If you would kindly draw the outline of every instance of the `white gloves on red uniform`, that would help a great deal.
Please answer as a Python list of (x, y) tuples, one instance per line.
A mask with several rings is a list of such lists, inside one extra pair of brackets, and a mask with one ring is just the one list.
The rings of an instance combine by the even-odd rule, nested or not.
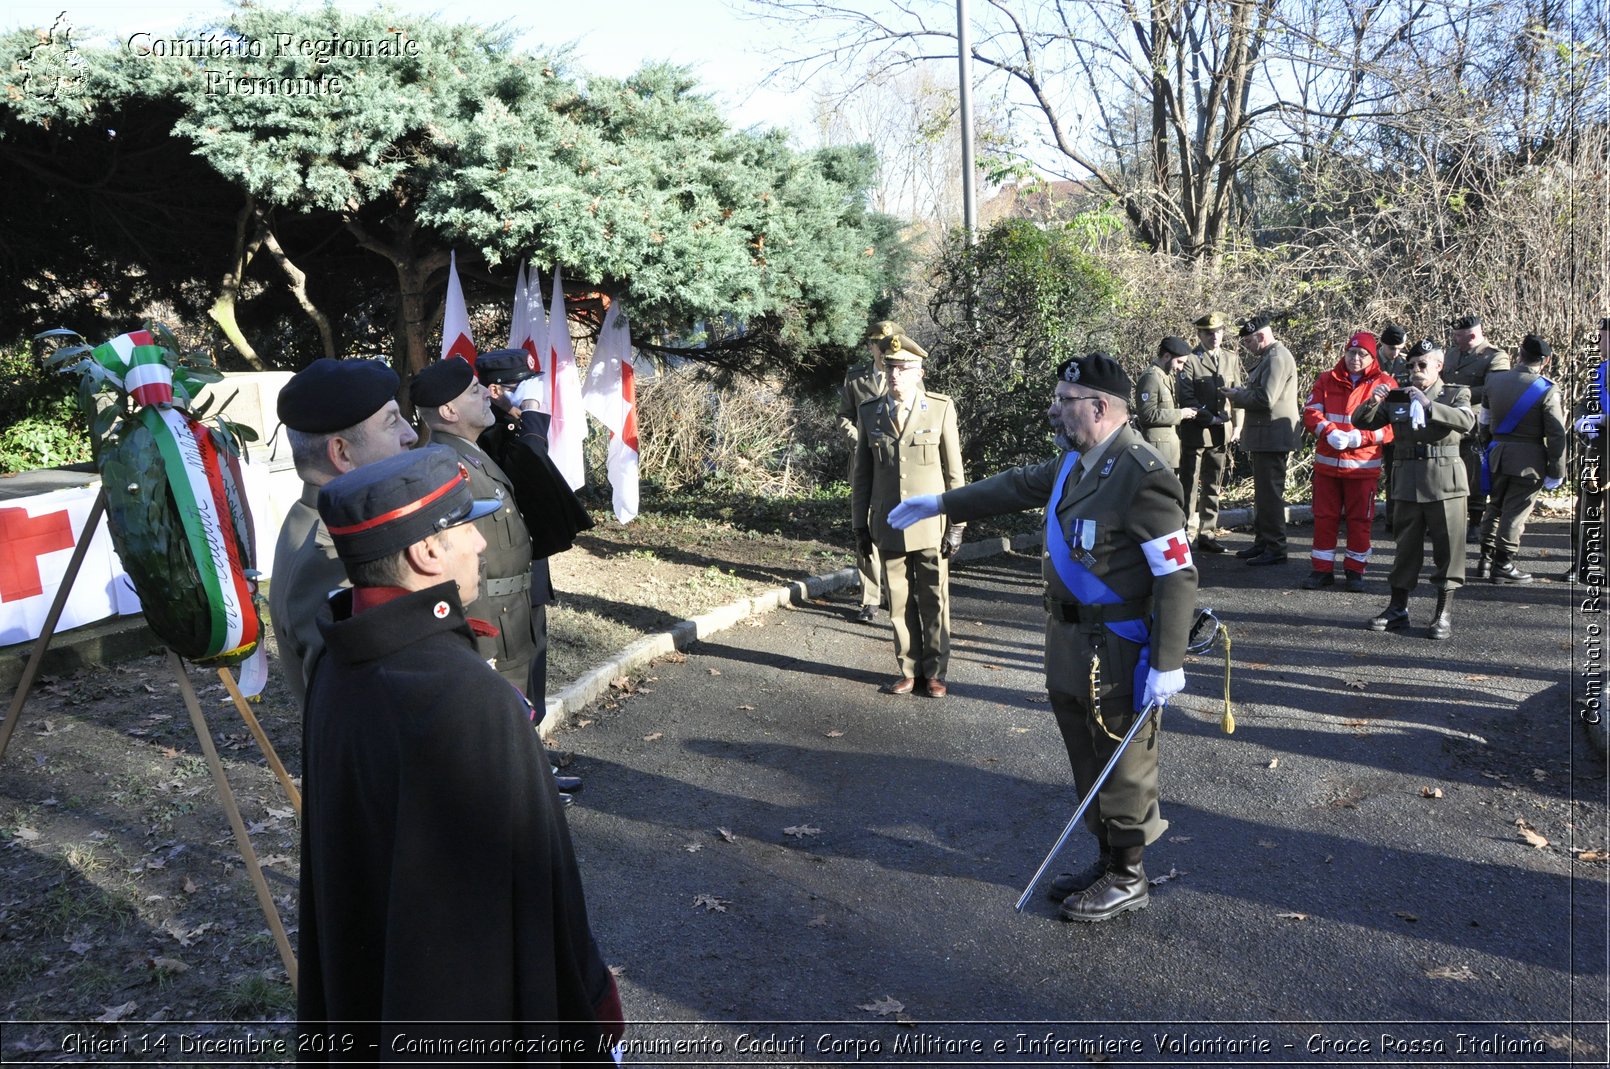
[(1356, 429), (1346, 430), (1334, 429), (1326, 434), (1326, 439), (1333, 448), (1342, 451), (1361, 447), (1363, 439), (1362, 432)]

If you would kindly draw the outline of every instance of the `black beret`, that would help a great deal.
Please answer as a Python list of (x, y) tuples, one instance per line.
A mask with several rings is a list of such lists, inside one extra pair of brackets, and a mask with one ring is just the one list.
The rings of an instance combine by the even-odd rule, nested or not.
[(1552, 349), (1548, 342), (1540, 336), (1535, 334), (1526, 334), (1523, 339), (1520, 348), (1523, 355), (1527, 358), (1528, 362), (1536, 362), (1549, 357), (1552, 353)]
[(1388, 322), (1381, 329), (1379, 336), (1380, 342), (1391, 345), (1402, 345), (1406, 340), (1406, 333), (1404, 328), (1393, 322)]
[(369, 359), (339, 360), (321, 357), (293, 376), (279, 392), (276, 404), (277, 417), (290, 429), (305, 433), (325, 434), (347, 429), (362, 423), (396, 397), (400, 381), (396, 373), (382, 361)]
[(1239, 336), (1244, 337), (1250, 336), (1269, 326), (1270, 322), (1269, 317), (1262, 315), (1256, 315), (1240, 323)]
[(1159, 344), (1159, 354), (1165, 353), (1175, 356), (1189, 356), (1192, 351), (1190, 344), (1183, 338), (1176, 336), (1165, 336)]
[(1414, 357), (1423, 357), (1434, 352), (1440, 352), (1442, 347), (1430, 338), (1419, 340), (1409, 351), (1409, 356)]
[(481, 517), (499, 508), (499, 499), (473, 499), (467, 472), (456, 453), (446, 446), (425, 446), (361, 466), (327, 483), (319, 493), (318, 508), (343, 563), (364, 563), (394, 554), (434, 533)]
[(483, 385), (515, 385), (537, 375), (535, 356), (525, 349), (513, 348), (488, 351), (478, 355), (474, 368), (475, 375)]
[(1478, 314), (1471, 313), (1459, 317), (1453, 320), (1450, 325), (1452, 329), (1459, 330), (1468, 330), (1480, 326), (1482, 321)]
[(1097, 351), (1080, 358), (1071, 358), (1062, 362), (1057, 369), (1058, 381), (1078, 384), (1119, 397), (1128, 402), (1133, 392), (1133, 384), (1120, 365), (1109, 354)]
[(418, 408), (434, 408), (452, 401), (463, 393), (475, 379), (475, 374), (470, 364), (461, 357), (454, 356), (428, 365), (415, 374), (409, 385), (410, 400)]

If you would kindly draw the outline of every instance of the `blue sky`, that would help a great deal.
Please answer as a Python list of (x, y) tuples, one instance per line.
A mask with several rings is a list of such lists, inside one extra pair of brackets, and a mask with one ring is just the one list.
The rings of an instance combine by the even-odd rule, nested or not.
[[(788, 32), (748, 17), (740, 0), (620, 0), (559, 4), (511, 0), (485, 0), (463, 7), (446, 7), (438, 0), (392, 0), (391, 6), (406, 12), (463, 17), (467, 9), (475, 21), (489, 25), (505, 22), (520, 35), (521, 46), (533, 49), (573, 42), (579, 65), (588, 72), (616, 76), (628, 74), (649, 60), (670, 60), (693, 67), (735, 126), (773, 125), (791, 129), (801, 146), (811, 145), (810, 93), (758, 88), (773, 63), (764, 52), (786, 41)], [(125, 40), (137, 31), (170, 36), (195, 19), (228, 10), (228, 0), (12, 0), (0, 15), (0, 29), (48, 27), (64, 12), (78, 40)], [(339, 8), (364, 11), (377, 5), (370, 0), (335, 0)]]

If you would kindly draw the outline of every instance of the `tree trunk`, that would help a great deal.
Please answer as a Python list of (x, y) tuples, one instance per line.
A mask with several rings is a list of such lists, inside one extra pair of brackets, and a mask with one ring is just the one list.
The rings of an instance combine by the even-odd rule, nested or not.
[(263, 371), (268, 370), (238, 325), (236, 306), (244, 273), (263, 240), (263, 225), (258, 215), (254, 198), (248, 197), (237, 221), (233, 263), (221, 280), (218, 294), (207, 313), (223, 333), (226, 338), (254, 370)]
[(290, 281), (290, 290), (307, 315), (312, 319), (320, 334), (324, 357), (333, 358), (337, 355), (332, 327), (326, 315), (313, 303), (308, 294), (306, 284), (306, 275), (289, 259), (265, 219), (261, 226), (262, 242)]
[(414, 252), (411, 240), (416, 227), (408, 222), (390, 243), (377, 238), (355, 219), (348, 217), (344, 222), (360, 246), (386, 258), (392, 263), (398, 277), (398, 310), (400, 352), (393, 356), (394, 367), (405, 382), (428, 364), (429, 355), (426, 343), (429, 325), (426, 312), (426, 291), (431, 275), (449, 264), (449, 252), (445, 249), (437, 249), (422, 255)]

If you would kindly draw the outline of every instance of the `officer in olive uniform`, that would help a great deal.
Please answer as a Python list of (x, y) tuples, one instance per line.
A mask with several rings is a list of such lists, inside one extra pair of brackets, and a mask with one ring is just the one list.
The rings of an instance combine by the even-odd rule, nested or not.
[[(477, 599), (468, 607), (475, 619), (491, 624), (497, 634), (478, 634), (479, 649), (497, 671), (523, 693), (530, 682), (530, 664), (537, 647), (530, 597), (532, 546), (528, 529), (518, 509), (505, 506), (475, 522), (485, 542), (485, 572)], [(489, 392), (477, 379), (468, 361), (454, 357), (432, 363), (416, 374), (410, 384), (410, 396), (422, 423), (430, 430), (432, 442), (448, 446), (460, 456), (469, 474), (473, 497), (509, 503), (515, 499), (514, 481), (475, 443), (496, 421)]]
[(1247, 412), (1241, 443), (1252, 460), (1254, 484), (1254, 544), (1236, 554), (1252, 566), (1280, 564), (1287, 560), (1285, 494), (1290, 453), (1300, 446), (1301, 436), (1296, 362), (1288, 349), (1274, 338), (1269, 319), (1261, 314), (1242, 323), (1239, 332), (1241, 346), (1255, 362), (1242, 387), (1225, 390), (1228, 398)]
[(1402, 390), (1380, 385), (1352, 415), (1355, 428), (1376, 429), (1391, 424), (1396, 444), (1393, 485), (1395, 556), (1389, 577), (1390, 605), (1368, 623), (1372, 631), (1396, 630), (1408, 627), (1408, 597), (1419, 581), (1426, 536), (1431, 538), (1434, 570), (1431, 580), (1439, 595), (1429, 637), (1443, 640), (1451, 634), (1451, 603), (1454, 591), (1464, 583), (1465, 553), (1460, 535), (1464, 522), (1468, 486), (1466, 469), (1461, 458), (1461, 441), (1477, 425), (1467, 388), (1442, 382), (1443, 351), (1428, 339), (1417, 343), (1409, 355), (1410, 385)]
[(880, 553), (889, 600), (900, 676), (883, 689), (890, 694), (907, 694), (917, 690), (936, 698), (945, 696), (949, 652), (948, 559), (962, 541), (964, 525), (934, 520), (905, 531), (889, 526), (888, 513), (906, 496), (939, 492), (965, 484), (955, 406), (949, 397), (921, 389), (923, 349), (907, 337), (897, 335), (889, 339), (883, 355), (889, 378), (889, 394), (864, 402), (858, 410), (858, 434), (852, 490), (852, 526), (860, 549), (870, 556), (869, 544)]
[[(851, 446), (847, 481), (854, 483), (856, 458), (855, 449), (858, 436), (858, 413), (861, 405), (884, 395), (888, 388), (882, 350), (893, 338), (904, 334), (899, 325), (888, 320), (871, 324), (864, 338), (868, 358), (850, 366), (843, 381), (837, 415)], [(881, 585), (882, 564), (877, 544), (873, 541), (867, 556), (857, 546), (857, 568), (860, 584), (860, 605), (857, 619), (865, 623), (873, 622), (883, 597)]]
[[(1380, 329), (1377, 358), (1381, 369), (1396, 380), (1400, 387), (1406, 387), (1408, 382), (1408, 369), (1404, 351), (1406, 347), (1406, 330), (1395, 322), (1389, 322)], [(1382, 445), (1383, 472), (1382, 489), (1385, 505), (1381, 513), (1390, 531), (1392, 525), (1393, 505), (1391, 490), (1392, 467), (1395, 443), (1389, 440)]]
[(1221, 553), (1226, 549), (1213, 535), (1218, 525), (1219, 501), (1229, 464), (1231, 446), (1240, 438), (1245, 412), (1229, 403), (1225, 389), (1241, 386), (1244, 378), (1239, 353), (1222, 346), (1227, 322), (1221, 313), (1211, 312), (1194, 321), (1199, 343), (1179, 376), (1177, 403), (1197, 411), (1196, 417), (1179, 425), (1181, 455), (1177, 473), (1187, 495), (1187, 528), (1200, 552)]
[[(1107, 353), (1066, 360), (1058, 369), (1051, 420), (1075, 449), (1043, 463), (1022, 466), (936, 497), (908, 499), (891, 514), (891, 524), (904, 526), (941, 513), (956, 520), (1038, 508), (1046, 509), (1046, 678), (1051, 704), (1079, 791), (1087, 791), (1141, 710), (1184, 689), (1183, 661), (1192, 620), (1198, 578), (1184, 526), (1184, 492), (1173, 472), (1127, 423), (1131, 387), (1127, 375)], [(1158, 732), (1154, 727), (1135, 736), (1090, 808), (1085, 822), (1099, 843), (1099, 859), (1083, 873), (1058, 875), (1051, 888), (1066, 920), (1098, 921), (1149, 905), (1149, 887), (1142, 863), (1144, 848), (1164, 833), (1157, 782)]]
[(296, 470), (303, 483), (301, 498), (290, 507), (278, 536), (269, 591), (269, 605), (281, 672), (299, 707), (304, 702), (307, 676), (324, 642), (315, 622), (319, 611), (331, 594), (349, 583), (316, 505), (320, 488), (342, 474), (409, 449), (418, 437), (403, 417), (396, 401), (401, 379), (381, 361), (319, 359), (292, 377), (277, 396), (277, 415), (286, 428)]
[[(1485, 338), (1480, 315), (1468, 314), (1450, 323), (1453, 343), (1447, 354), (1442, 378), (1445, 383), (1467, 387), (1472, 407), (1477, 409), (1484, 403), (1490, 378), (1494, 373), (1511, 369), (1511, 358), (1506, 352), (1494, 346)], [(1476, 435), (1467, 435), (1462, 442), (1463, 456), (1470, 493), (1467, 503), (1468, 517), (1467, 541), (1475, 542), (1479, 540), (1480, 523), (1487, 497), (1480, 484), (1481, 445)]]
[(1172, 469), (1178, 470), (1181, 456), (1181, 446), (1178, 428), (1196, 418), (1198, 410), (1191, 407), (1181, 407), (1176, 400), (1176, 388), (1180, 374), (1192, 352), (1189, 343), (1181, 337), (1169, 336), (1162, 339), (1155, 360), (1143, 372), (1136, 386), (1135, 412), (1137, 425), (1144, 439)]
[(1518, 570), (1513, 561), (1526, 524), (1541, 490), (1552, 490), (1563, 484), (1565, 473), (1565, 426), (1560, 391), (1541, 373), (1552, 349), (1542, 337), (1528, 333), (1521, 343), (1518, 366), (1489, 377), (1485, 404), (1477, 412), (1485, 447), (1481, 471), (1490, 495), (1481, 520), (1481, 552), (1475, 576), (1497, 583), (1523, 583), (1533, 581), (1531, 574)]

